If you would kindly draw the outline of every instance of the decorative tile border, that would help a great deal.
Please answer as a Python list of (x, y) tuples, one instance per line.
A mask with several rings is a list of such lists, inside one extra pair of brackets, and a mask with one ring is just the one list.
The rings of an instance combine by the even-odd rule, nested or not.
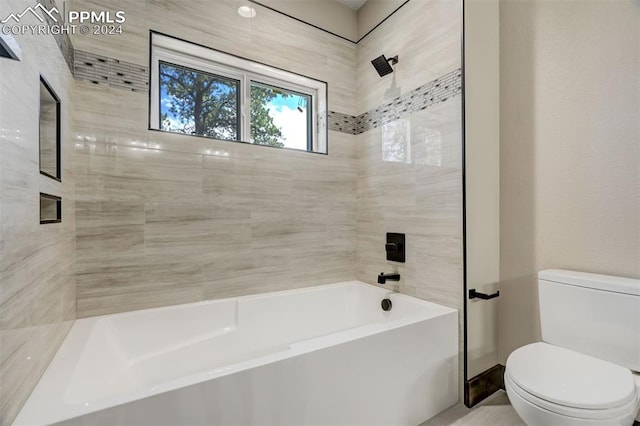
[[(443, 102), (460, 94), (461, 90), (461, 69), (456, 69), (408, 93), (379, 106), (358, 116), (353, 116), (330, 110), (327, 115), (329, 130), (337, 131), (354, 135), (362, 133), (426, 108)], [(69, 34), (59, 34), (54, 37), (74, 78), (99, 85), (106, 86), (143, 93), (148, 93), (148, 81), (149, 71), (148, 67), (111, 58), (80, 50), (74, 50)], [(57, 5), (54, 0), (36, 0), (49, 9)], [(44, 16), (50, 25), (56, 23), (48, 16)], [(56, 18), (59, 22), (63, 22), (63, 17), (58, 13)]]
[(113, 87), (136, 92), (148, 92), (148, 69), (147, 67), (111, 58), (80, 50), (76, 50), (74, 57), (74, 77), (79, 80), (88, 81), (95, 84)]
[[(352, 134), (360, 134), (378, 127), (382, 125), (443, 102), (460, 94), (461, 90), (461, 69), (458, 68), (405, 94), (366, 112), (358, 116), (354, 116), (329, 110), (327, 117), (329, 130)], [(72, 63), (72, 73), (76, 79), (91, 82), (98, 85), (106, 86), (143, 93), (148, 93), (148, 80), (149, 72), (148, 67), (111, 58), (80, 50), (74, 50), (68, 37), (55, 38), (68, 64)], [(54, 0), (38, 0), (48, 7)]]
[(356, 117), (338, 112), (328, 111), (327, 117), (329, 130), (332, 130), (350, 134), (356, 134)]
[(359, 134), (378, 127), (385, 123), (387, 123), (437, 104), (444, 102), (448, 99), (452, 98), (461, 93), (461, 69), (457, 69), (427, 83), (408, 93), (364, 113), (355, 118), (356, 126), (354, 134)]
[[(53, 36), (68, 66), (71, 73), (73, 74), (74, 62), (74, 51), (69, 34), (54, 34)], [(54, 12), (57, 22), (53, 21), (47, 14), (43, 14), (49, 25), (52, 25), (64, 21), (63, 17), (58, 13)], [(39, 0), (37, 1), (51, 11), (56, 5), (54, 0)]]
[(355, 117), (337, 112), (329, 111), (328, 115), (329, 129), (351, 134), (359, 134), (378, 127), (382, 125), (443, 102), (460, 94), (461, 90), (461, 69), (457, 69), (429, 82), (406, 94)]

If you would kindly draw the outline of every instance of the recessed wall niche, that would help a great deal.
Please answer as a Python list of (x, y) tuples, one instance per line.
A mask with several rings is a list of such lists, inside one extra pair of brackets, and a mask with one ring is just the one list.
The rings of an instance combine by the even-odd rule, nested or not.
[(40, 75), (40, 95), (39, 118), (39, 155), (40, 173), (57, 181), (61, 181), (60, 149), (60, 100), (51, 87), (44, 78)]
[(61, 197), (43, 193), (40, 193), (40, 224), (57, 223), (61, 223), (61, 201), (62, 203)]

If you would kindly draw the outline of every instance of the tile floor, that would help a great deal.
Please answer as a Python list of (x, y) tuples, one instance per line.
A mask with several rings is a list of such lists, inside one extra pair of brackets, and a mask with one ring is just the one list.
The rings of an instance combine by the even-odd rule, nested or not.
[[(520, 418), (511, 405), (508, 399), (507, 394), (503, 391), (499, 391), (472, 409), (467, 408), (462, 402), (455, 405), (433, 418), (418, 426), (526, 426), (526, 423)], [(632, 426), (640, 426), (640, 422), (636, 421)]]
[(512, 407), (504, 391), (499, 391), (472, 409), (467, 408), (462, 402), (455, 405), (433, 418), (421, 424), (420, 426), (522, 426), (526, 426)]

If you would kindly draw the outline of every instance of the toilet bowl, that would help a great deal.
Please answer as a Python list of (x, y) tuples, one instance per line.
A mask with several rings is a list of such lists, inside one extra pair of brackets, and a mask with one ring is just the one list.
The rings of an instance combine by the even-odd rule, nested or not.
[(640, 409), (640, 376), (632, 374), (630, 370), (612, 363), (570, 350), (539, 342), (519, 348), (508, 357), (504, 378), (506, 391), (515, 410), (529, 426), (577, 426), (582, 425), (623, 426), (631, 425)]
[(561, 270), (545, 270), (538, 273), (538, 292), (542, 341), (521, 347), (510, 354), (506, 362), (504, 380), (506, 392), (515, 410), (529, 426), (631, 426), (635, 419), (640, 420), (640, 319), (640, 280)]

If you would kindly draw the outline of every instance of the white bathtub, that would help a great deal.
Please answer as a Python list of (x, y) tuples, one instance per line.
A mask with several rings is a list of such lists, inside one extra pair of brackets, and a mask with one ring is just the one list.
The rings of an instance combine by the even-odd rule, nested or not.
[(60, 349), (15, 421), (14, 425), (35, 425), (57, 423), (72, 425), (416, 425), (458, 402), (457, 312), (453, 309), (395, 293), (389, 294), (394, 308), (386, 313), (379, 304), (389, 292), (356, 281), (302, 289), (167, 307), (77, 320)]

